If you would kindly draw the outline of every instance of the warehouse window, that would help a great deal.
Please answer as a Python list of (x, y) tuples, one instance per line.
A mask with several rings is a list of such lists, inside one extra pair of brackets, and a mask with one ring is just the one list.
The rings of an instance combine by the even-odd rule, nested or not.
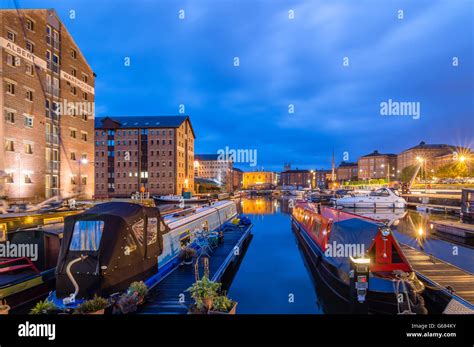
[(13, 32), (8, 30), (7, 33), (7, 39), (11, 41), (11, 42), (15, 42), (16, 36), (17, 35)]

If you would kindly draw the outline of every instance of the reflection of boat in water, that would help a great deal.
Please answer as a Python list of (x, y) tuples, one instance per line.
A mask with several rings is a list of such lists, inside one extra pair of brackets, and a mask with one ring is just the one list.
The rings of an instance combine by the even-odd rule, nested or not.
[[(408, 212), (404, 210), (380, 210), (376, 211), (356, 210), (358, 211), (352, 210), (356, 214), (362, 216), (381, 222), (385, 223), (389, 226), (393, 225), (397, 225), (400, 219), (404, 218)], [(351, 212), (350, 208), (348, 212)]]
[(166, 196), (153, 196), (153, 200), (154, 200), (156, 206), (160, 205), (169, 204), (177, 204), (184, 203), (185, 205), (198, 204), (203, 204), (209, 202), (209, 198), (197, 198), (199, 197), (184, 198), (183, 196), (173, 195), (168, 195)]
[(235, 202), (224, 201), (195, 209), (193, 214), (161, 216), (159, 209), (125, 202), (115, 202), (99, 204), (81, 214), (66, 218), (64, 233), (64, 240), (62, 244), (56, 271), (56, 290), (48, 297), (60, 307), (74, 307), (94, 295), (107, 296), (113, 293), (123, 291), (134, 281), (146, 281), (147, 286), (154, 286), (181, 263), (180, 253), (184, 247), (200, 248), (195, 243), (197, 231), (218, 229), (237, 215)]
[[(424, 286), (418, 279), (400, 248), (390, 229), (382, 224), (350, 213), (326, 207), (321, 207), (319, 212), (315, 205), (310, 203), (300, 203), (293, 209), (292, 218), (292, 223), (309, 267), (317, 279), (317, 283), (331, 293), (331, 302), (337, 301), (339, 306), (344, 307), (343, 312), (353, 311), (357, 313), (357, 308), (364, 306), (365, 312), (374, 313), (398, 313), (412, 310), (419, 313), (426, 312), (423, 299), (420, 294), (424, 291)], [(399, 293), (404, 298), (403, 303), (397, 300)]]
[(395, 209), (404, 209), (406, 206), (406, 201), (398, 193), (398, 192), (388, 188), (381, 188), (374, 191), (365, 196), (353, 196), (340, 198), (335, 200), (335, 207), (341, 207), (363, 209), (382, 209), (386, 208)]

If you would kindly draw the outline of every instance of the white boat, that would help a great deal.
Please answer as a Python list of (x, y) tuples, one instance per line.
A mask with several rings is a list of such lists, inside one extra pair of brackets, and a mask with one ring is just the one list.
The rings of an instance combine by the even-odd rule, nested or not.
[(366, 217), (385, 223), (389, 226), (395, 226), (399, 224), (399, 220), (403, 218), (407, 215), (408, 211), (397, 209), (399, 210), (389, 210), (385, 210), (377, 211), (357, 211), (357, 214)]
[(386, 208), (398, 209), (402, 209), (406, 208), (406, 201), (397, 192), (387, 188), (380, 188), (364, 196), (345, 197), (341, 198), (335, 200), (335, 206), (337, 207), (369, 209)]

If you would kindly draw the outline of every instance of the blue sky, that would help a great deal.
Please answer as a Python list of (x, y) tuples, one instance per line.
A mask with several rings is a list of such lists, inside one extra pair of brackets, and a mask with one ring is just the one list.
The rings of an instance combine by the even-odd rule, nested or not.
[[(163, 115), (178, 114), (179, 104), (184, 104), (197, 134), (196, 153), (214, 153), (227, 146), (232, 149), (256, 149), (258, 153), (258, 168), (281, 171), (284, 162), (300, 168), (330, 168), (332, 149), (339, 163), (347, 151), (351, 161), (376, 149), (382, 152), (396, 153), (421, 141), (471, 146), (474, 142), (474, 2), (469, 0), (417, 1), (348, 0), (344, 1), (222, 0), (163, 1), (157, 0), (71, 0), (33, 1), (17, 0), (21, 8), (55, 8), (97, 75), (96, 86), (96, 115)], [(420, 102), (421, 115), (419, 119), (408, 116), (380, 116), (380, 103), (387, 100)], [(0, 0), (0, 8), (11, 8), (14, 0)], [(452, 67), (452, 57), (458, 57), (460, 66)], [(124, 57), (130, 57), (131, 66), (124, 66)], [(185, 11), (185, 20), (178, 19), (181, 8)], [(234, 67), (234, 57), (240, 57), (240, 66)], [(349, 57), (349, 66), (343, 66), (343, 57)], [(403, 10), (404, 19), (398, 19), (398, 10)], [(75, 20), (69, 17), (70, 9), (75, 11)], [(288, 113), (289, 104), (294, 105), (294, 113)], [(294, 19), (288, 19), (290, 10), (294, 10)]]

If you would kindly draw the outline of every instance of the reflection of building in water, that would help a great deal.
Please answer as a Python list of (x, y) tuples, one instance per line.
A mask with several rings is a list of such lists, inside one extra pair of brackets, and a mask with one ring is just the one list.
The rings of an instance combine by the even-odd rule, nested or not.
[(261, 198), (256, 199), (242, 199), (241, 203), (242, 209), (243, 214), (273, 214), (277, 211), (279, 206), (279, 202), (275, 200), (274, 201)]

